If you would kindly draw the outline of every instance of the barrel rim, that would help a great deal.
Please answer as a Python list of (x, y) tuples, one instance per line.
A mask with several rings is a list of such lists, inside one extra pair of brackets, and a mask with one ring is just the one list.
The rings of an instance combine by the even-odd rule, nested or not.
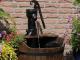
[(55, 49), (61, 49), (62, 48), (63, 50), (64, 46), (57, 47), (49, 48), (32, 48), (28, 46), (28, 45), (23, 42), (22, 43), (27, 47), (25, 48), (33, 49), (31, 50), (36, 49), (50, 49), (48, 50)]

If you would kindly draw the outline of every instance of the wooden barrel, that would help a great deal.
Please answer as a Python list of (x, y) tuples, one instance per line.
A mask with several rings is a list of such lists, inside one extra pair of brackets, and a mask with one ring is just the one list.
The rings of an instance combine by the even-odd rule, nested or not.
[[(42, 42), (44, 40), (45, 40), (43, 44), (45, 44), (45, 46), (43, 46), (41, 44), (42, 48), (36, 48), (34, 47), (33, 48), (29, 46), (32, 46), (32, 45), (27, 45), (28, 44), (28, 41), (27, 44), (25, 42), (20, 43), (20, 48), (19, 48), (19, 51), (20, 51), (19, 57), (18, 56), (19, 60), (63, 60), (63, 50), (64, 50), (64, 47), (61, 45), (61, 46), (55, 46), (53, 47), (51, 46), (51, 47), (49, 46), (46, 47), (47, 44), (45, 44), (45, 43), (47, 43), (47, 42), (45, 42), (45, 41), (47, 41), (50, 42), (51, 45), (50, 39), (51, 41), (53, 40), (53, 41), (56, 41), (57, 40), (60, 43), (60, 38), (59, 38), (59, 41), (57, 40), (58, 38), (56, 39), (56, 36), (50, 35), (48, 34), (49, 35), (45, 34), (45, 36), (44, 35), (41, 35), (41, 37), (40, 37), (42, 41), (39, 42)], [(31, 39), (29, 39), (30, 41), (29, 41), (29, 44), (31, 43), (31, 41), (35, 40), (36, 41), (35, 37), (29, 37), (29, 38), (31, 38)], [(45, 37), (47, 35), (47, 37)], [(53, 38), (51, 36), (53, 36)], [(45, 49), (44, 47), (46, 47)], [(53, 39), (53, 38), (55, 38)], [(28, 37), (27, 38), (28, 38)], [(28, 39), (27, 39), (28, 40)], [(55, 40), (56, 39), (56, 40)], [(52, 43), (53, 44), (53, 43)], [(37, 47), (38, 47), (38, 46)]]
[(64, 48), (62, 47), (48, 48), (32, 48), (28, 47), (24, 42), (20, 44), (20, 48), (19, 49), (20, 51), (19, 60), (28, 60), (26, 59), (31, 60), (63, 60), (63, 52)]

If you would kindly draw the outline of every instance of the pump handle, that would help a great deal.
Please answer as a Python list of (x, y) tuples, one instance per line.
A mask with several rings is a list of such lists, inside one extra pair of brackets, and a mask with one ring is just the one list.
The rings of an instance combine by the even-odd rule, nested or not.
[(39, 1), (33, 0), (31, 0), (30, 2), (31, 6), (33, 2), (34, 4), (34, 9), (38, 9), (36, 10), (39, 11), (40, 18), (44, 29), (46, 28), (45, 25), (42, 14), (40, 6), (38, 2)]

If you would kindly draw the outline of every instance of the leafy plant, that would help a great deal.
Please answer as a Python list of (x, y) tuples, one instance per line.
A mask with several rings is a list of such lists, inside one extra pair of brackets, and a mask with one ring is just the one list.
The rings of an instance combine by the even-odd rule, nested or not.
[(15, 35), (15, 37), (11, 39), (11, 42), (10, 43), (13, 48), (19, 48), (19, 43), (23, 41), (24, 39), (24, 35)]
[(74, 0), (74, 4), (76, 5), (80, 5), (80, 0)]
[(4, 43), (2, 48), (1, 57), (0, 55), (0, 60), (18, 60), (17, 56), (14, 49), (11, 45)]
[[(4, 10), (0, 8), (0, 22), (1, 20), (5, 22), (9, 25), (8, 30), (7, 32), (6, 30), (0, 31), (0, 42), (2, 45), (2, 51), (0, 51), (1, 55), (0, 53), (0, 60), (17, 60), (17, 55), (16, 57), (15, 49), (18, 49), (19, 45), (19, 43), (23, 41), (24, 37), (24, 35), (18, 34), (16, 30), (16, 25), (14, 20), (15, 19), (11, 17), (9, 13), (5, 12)], [(11, 27), (10, 24), (12, 23), (14, 26)], [(4, 42), (4, 43), (3, 44), (3, 42)], [(1, 49), (0, 48), (0, 50), (1, 50)]]
[(79, 46), (80, 48), (80, 19), (78, 17), (74, 17), (72, 21), (72, 28), (73, 26), (72, 30), (72, 34), (71, 38), (73, 50), (74, 48), (76, 51), (80, 50)]
[[(0, 38), (1, 40), (6, 42), (7, 41), (13, 48), (17, 47), (16, 48), (18, 47), (20, 42), (23, 41), (24, 35), (18, 34), (17, 35), (15, 20), (14, 22), (14, 18), (12, 18), (10, 14), (6, 12), (1, 8), (0, 9), (0, 20), (3, 20), (4, 21), (9, 25), (8, 30), (9, 31), (5, 31), (5, 30), (1, 32), (0, 33), (1, 38), (0, 36)], [(13, 27), (11, 26), (10, 25), (11, 22), (14, 26)]]
[(23, 41), (25, 36), (21, 34), (19, 34), (15, 31), (17, 30), (13, 31), (15, 30), (11, 31), (10, 32), (10, 33), (5, 32), (7, 31), (2, 31), (0, 34), (0, 41), (3, 42), (3, 41), (9, 44), (14, 48), (18, 49), (19, 45), (19, 43)]
[[(6, 12), (1, 8), (0, 9), (0, 20), (2, 20), (7, 23), (7, 24), (9, 27), (9, 29), (15, 28), (16, 26), (14, 19), (15, 18), (12, 18), (10, 14)], [(10, 26), (11, 22), (14, 26), (11, 28)]]

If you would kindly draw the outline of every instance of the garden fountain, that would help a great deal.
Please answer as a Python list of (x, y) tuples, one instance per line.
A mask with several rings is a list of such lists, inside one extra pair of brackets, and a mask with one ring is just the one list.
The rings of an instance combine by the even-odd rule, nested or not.
[[(19, 48), (21, 55), (19, 57), (20, 59), (18, 60), (27, 60), (25, 59), (32, 60), (63, 60), (63, 53), (62, 55), (64, 48), (64, 46), (62, 46), (63, 42), (62, 43), (63, 39), (54, 34), (48, 33), (50, 34), (45, 34), (43, 33), (40, 25), (38, 21), (37, 20), (37, 15), (39, 12), (40, 18), (42, 22), (43, 27), (45, 28), (45, 25), (41, 11), (40, 5), (39, 5), (38, 1), (34, 0), (32, 0), (31, 2), (30, 0), (31, 8), (26, 10), (26, 15), (28, 19), (28, 32), (27, 30), (26, 39), (24, 43), (23, 41), (20, 45), (20, 48)], [(41, 35), (40, 33), (41, 31)]]

